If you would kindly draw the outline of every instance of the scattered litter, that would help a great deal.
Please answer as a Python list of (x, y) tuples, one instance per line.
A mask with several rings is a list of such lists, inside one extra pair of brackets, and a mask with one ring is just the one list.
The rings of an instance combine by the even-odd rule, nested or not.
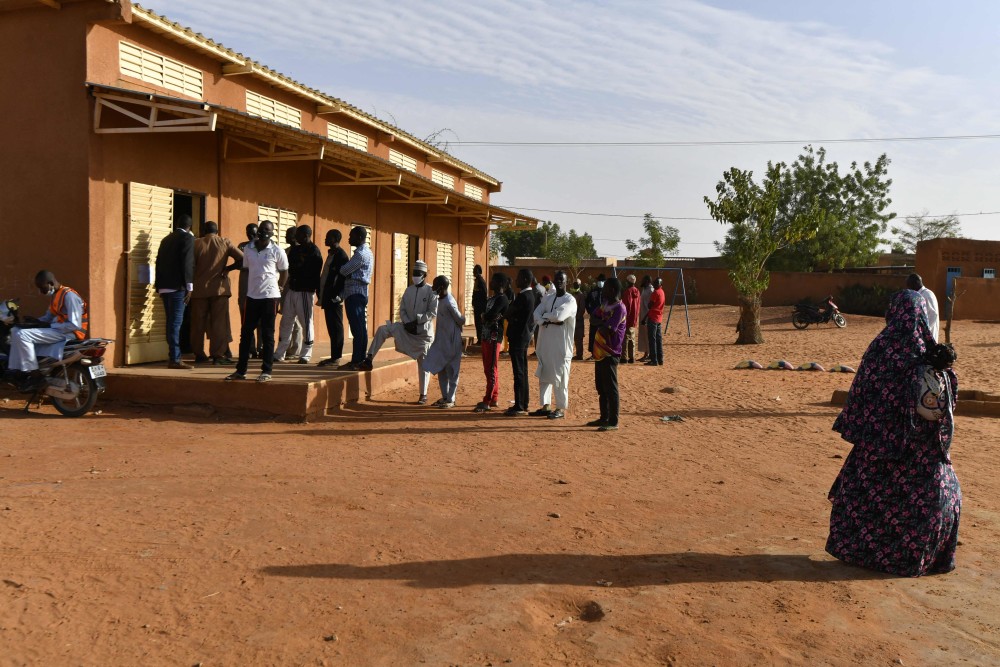
[(214, 592), (214, 593), (204, 596), (200, 599), (206, 599), (220, 594), (220, 592)]
[(556, 519), (561, 518), (560, 514), (556, 512), (549, 512), (547, 516), (551, 518), (555, 518)]
[(680, 415), (669, 415), (661, 417), (661, 422), (682, 422), (686, 420)]
[(338, 636), (335, 634), (331, 634), (323, 637), (323, 640), (327, 642), (334, 642), (338, 641)]
[(606, 587), (610, 587), (614, 584), (612, 582), (607, 580), (600, 579), (595, 582), (597, 586)]
[(562, 485), (569, 484), (569, 482), (563, 479), (558, 479), (556, 483)]
[(568, 617), (563, 620), (555, 624), (557, 628), (558, 627), (562, 627), (572, 623), (573, 619), (572, 617)]

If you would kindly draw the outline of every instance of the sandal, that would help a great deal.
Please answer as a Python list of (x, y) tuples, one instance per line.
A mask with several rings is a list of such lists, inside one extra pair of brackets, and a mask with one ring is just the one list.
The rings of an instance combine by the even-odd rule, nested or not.
[(427, 396), (425, 395), (421, 395), (416, 402), (417, 405), (423, 405), (427, 404), (428, 400)]
[(265, 383), (271, 381), (272, 377), (269, 373), (261, 373), (256, 380), (257, 383)]
[(490, 411), (490, 407), (487, 403), (479, 402), (475, 407), (473, 411), (476, 413), (484, 413)]

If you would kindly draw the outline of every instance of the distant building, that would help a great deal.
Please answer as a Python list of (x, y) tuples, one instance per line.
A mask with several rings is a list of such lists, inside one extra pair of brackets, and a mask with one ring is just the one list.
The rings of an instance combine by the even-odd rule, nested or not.
[[(47, 268), (89, 300), (91, 332), (116, 339), (115, 365), (166, 359), (164, 314), (151, 283), (156, 250), (179, 214), (192, 215), (197, 235), (204, 220), (217, 220), (224, 236), (242, 242), (247, 223), (273, 220), (281, 245), (287, 227), (309, 223), (320, 246), (329, 229), (341, 229), (346, 250), (349, 226), (356, 222), (368, 227), (376, 264), (367, 315), (373, 324), (394, 317), (414, 259), (426, 260), (433, 274), (450, 275), (456, 297), (471, 315), (472, 266), (487, 263), (487, 234), (490, 227), (534, 229), (537, 221), (491, 205), (490, 196), (500, 190), (502, 182), (429, 144), (342, 101), (305, 86), (207, 38), (125, 0), (0, 0), (0, 78), (6, 91), (0, 137), (2, 147), (0, 207), (5, 233), (0, 296), (24, 296), (34, 308), (32, 277), (37, 270)], [(234, 337), (239, 320), (233, 298)]]
[(922, 277), (925, 285), (937, 295), (943, 313), (947, 313), (948, 297), (957, 295), (954, 317), (958, 319), (979, 319), (1000, 320), (1000, 285), (996, 281), (997, 271), (1000, 267), (1000, 241), (991, 241), (955, 238), (942, 238), (918, 242), (917, 247), (916, 270)]

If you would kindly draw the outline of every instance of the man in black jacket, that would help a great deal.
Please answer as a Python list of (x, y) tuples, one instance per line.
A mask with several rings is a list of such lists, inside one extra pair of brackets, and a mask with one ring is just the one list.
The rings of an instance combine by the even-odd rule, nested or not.
[(321, 273), (324, 262), (320, 249), (312, 242), (312, 229), (307, 225), (301, 225), (296, 230), (295, 238), (297, 243), (291, 247), (288, 253), (289, 275), (288, 285), (283, 298), (279, 340), (274, 359), (280, 362), (285, 361), (285, 355), (289, 347), (294, 324), (298, 322), (302, 328), (303, 341), (299, 358), (299, 364), (309, 364), (315, 335), (313, 312), (315, 293), (319, 290)]
[(155, 266), (155, 288), (162, 299), (166, 315), (166, 335), (168, 347), (168, 368), (189, 370), (194, 367), (181, 361), (180, 333), (185, 307), (190, 300), (193, 289), (194, 273), (194, 237), (191, 231), (192, 221), (190, 215), (182, 215), (175, 221), (175, 230), (161, 241), (157, 254)]
[(536, 293), (531, 286), (533, 279), (532, 271), (523, 268), (518, 272), (515, 282), (519, 292), (504, 314), (508, 322), (507, 334), (509, 343), (509, 352), (513, 374), (515, 404), (503, 413), (507, 416), (528, 416), (529, 396), (529, 386), (527, 366), (527, 348), (532, 339), (533, 321), (533, 314), (537, 304)]
[(477, 264), (473, 268), (474, 280), (471, 303), (474, 313), (474, 317), (476, 333), (476, 345), (481, 344), (482, 341), (481, 334), (483, 323), (483, 314), (485, 311), (488, 298), (487, 288), (487, 284), (483, 276), (483, 270), (481, 266)]
[(605, 274), (599, 274), (595, 283), (591, 290), (587, 294), (585, 302), (587, 313), (589, 314), (590, 324), (588, 343), (588, 350), (593, 358), (594, 342), (597, 331), (602, 325), (602, 321), (592, 315), (602, 305), (602, 293), (605, 280)]
[(331, 347), (331, 357), (320, 362), (318, 366), (327, 366), (339, 364), (343, 351), (344, 342), (343, 309), (341, 294), (345, 278), (340, 274), (340, 270), (350, 259), (340, 244), (342, 236), (341, 230), (331, 229), (326, 234), (325, 245), (330, 249), (321, 273), (320, 290), (318, 297), (319, 304), (324, 311)]

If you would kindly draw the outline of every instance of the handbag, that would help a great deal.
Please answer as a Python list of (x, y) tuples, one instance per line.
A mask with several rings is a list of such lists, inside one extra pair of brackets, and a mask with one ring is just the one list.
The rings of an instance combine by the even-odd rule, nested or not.
[(917, 394), (916, 411), (923, 419), (930, 421), (940, 421), (950, 409), (951, 394), (950, 381), (944, 372), (936, 370), (931, 366), (923, 366), (918, 378), (919, 385)]

